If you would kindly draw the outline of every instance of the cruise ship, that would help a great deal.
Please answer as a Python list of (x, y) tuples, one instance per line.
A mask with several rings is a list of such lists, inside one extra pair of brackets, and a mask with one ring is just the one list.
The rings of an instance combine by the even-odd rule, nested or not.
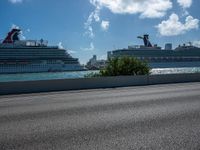
[(21, 31), (20, 29), (12, 29), (4, 40), (1, 41), (0, 48), (0, 74), (3, 73), (26, 73), (47, 72), (68, 71), (80, 71), (84, 70), (84, 68), (79, 62), (77, 58), (73, 58), (70, 54), (68, 54), (66, 50), (58, 47), (59, 46), (48, 46), (47, 44), (48, 42), (42, 39), (38, 41), (36, 40), (20, 40), (19, 36)]
[(108, 54), (108, 58), (118, 57), (123, 56), (129, 56), (138, 58), (140, 60), (148, 62), (149, 66), (152, 68), (162, 68), (191, 67), (200, 67), (200, 48), (193, 46), (192, 43), (185, 44), (181, 45), (174, 49), (172, 49), (172, 44), (170, 43), (166, 44), (164, 49), (156, 45), (152, 45), (149, 39), (149, 35), (147, 34), (142, 36), (138, 36), (138, 38), (143, 40), (144, 44), (145, 45), (136, 46), (138, 45), (132, 46), (128, 46), (128, 48), (122, 49), (118, 49), (113, 51), (109, 51)]

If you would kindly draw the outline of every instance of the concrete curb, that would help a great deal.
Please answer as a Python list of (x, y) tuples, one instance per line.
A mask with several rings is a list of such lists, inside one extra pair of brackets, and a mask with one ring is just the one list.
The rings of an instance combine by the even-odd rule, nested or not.
[(148, 75), (140, 76), (127, 76), (107, 77), (91, 78), (69, 79), (49, 80), (35, 81), (31, 81), (9, 82), (1, 82), (0, 85), (0, 95), (15, 94), (31, 93), (42, 92), (60, 91), (71, 90), (95, 89), (102, 88), (111, 88), (118, 87), (135, 86), (144, 85), (161, 84), (174, 83), (195, 82), (200, 82), (200, 73), (194, 73), (190, 74), (179, 74), (157, 75), (152, 75), (146, 76)]

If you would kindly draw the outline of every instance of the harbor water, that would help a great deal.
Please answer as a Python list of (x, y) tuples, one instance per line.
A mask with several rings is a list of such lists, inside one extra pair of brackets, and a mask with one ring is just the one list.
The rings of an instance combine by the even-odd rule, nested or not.
[[(99, 72), (97, 71), (75, 71), (73, 72), (54, 72), (36, 73), (32, 73), (14, 74), (0, 74), (0, 82), (4, 82), (21, 81), (26, 81), (43, 80), (61, 79), (84, 78), (87, 74), (88, 74), (92, 72)], [(187, 68), (164, 68), (152, 69), (151, 72), (152, 75), (163, 74), (170, 74), (187, 73), (200, 73), (200, 67), (191, 67)]]

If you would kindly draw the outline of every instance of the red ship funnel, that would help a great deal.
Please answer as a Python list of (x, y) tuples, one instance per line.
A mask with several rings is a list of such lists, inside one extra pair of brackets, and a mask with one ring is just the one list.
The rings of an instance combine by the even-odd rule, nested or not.
[(7, 37), (3, 40), (3, 43), (14, 43), (14, 41), (18, 41), (19, 39), (18, 35), (19, 35), (21, 30), (19, 29), (13, 29), (8, 33)]

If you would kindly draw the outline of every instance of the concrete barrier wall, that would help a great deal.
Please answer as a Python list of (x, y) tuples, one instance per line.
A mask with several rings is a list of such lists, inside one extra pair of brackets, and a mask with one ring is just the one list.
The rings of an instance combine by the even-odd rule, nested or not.
[(195, 73), (193, 74), (176, 74), (160, 75), (154, 75), (148, 76), (148, 84), (160, 84), (175, 83), (191, 82), (199, 82), (200, 80), (200, 75), (199, 73)]
[(1, 82), (0, 85), (0, 95), (11, 94), (31, 93), (38, 92), (46, 92), (55, 91), (74, 90), (89, 89), (106, 88), (121, 87), (132, 86), (143, 85), (158, 84), (171, 83), (192, 82), (199, 82), (200, 80), (200, 74), (196, 73), (197, 74), (179, 74), (161, 75), (139, 76), (126, 76), (110, 77), (92, 78), (70, 79), (49, 80), (39, 81), (7, 82)]

